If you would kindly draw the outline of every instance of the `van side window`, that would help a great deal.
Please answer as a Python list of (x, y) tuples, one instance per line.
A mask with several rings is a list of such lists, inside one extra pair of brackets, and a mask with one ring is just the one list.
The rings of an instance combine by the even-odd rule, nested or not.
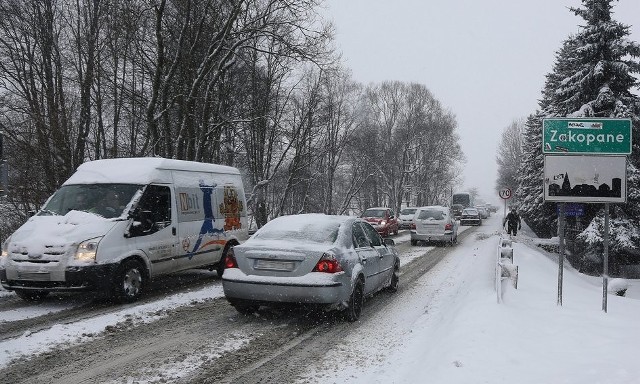
[(150, 185), (146, 188), (139, 202), (136, 210), (141, 220), (141, 226), (132, 228), (132, 235), (137, 236), (152, 234), (171, 225), (172, 221), (171, 212), (171, 195), (170, 188), (166, 186)]

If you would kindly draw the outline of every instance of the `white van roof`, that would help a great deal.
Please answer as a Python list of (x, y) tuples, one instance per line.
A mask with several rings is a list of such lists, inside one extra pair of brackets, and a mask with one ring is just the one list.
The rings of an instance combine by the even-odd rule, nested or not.
[(97, 160), (84, 163), (79, 166), (77, 170), (63, 185), (80, 184), (116, 183), (133, 184), (168, 183), (172, 181), (170, 173), (162, 171), (175, 170), (191, 172), (201, 172), (236, 175), (240, 175), (239, 169), (233, 167), (221, 165), (163, 158), (159, 157), (142, 157), (140, 158), (121, 158)]

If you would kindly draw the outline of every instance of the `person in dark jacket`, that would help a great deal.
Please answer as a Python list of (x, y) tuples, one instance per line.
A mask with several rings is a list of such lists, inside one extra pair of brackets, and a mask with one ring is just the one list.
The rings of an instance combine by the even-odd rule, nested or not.
[(521, 221), (520, 217), (516, 211), (516, 207), (511, 207), (511, 210), (504, 219), (503, 226), (507, 223), (507, 233), (511, 235), (516, 236), (519, 229), (521, 229)]

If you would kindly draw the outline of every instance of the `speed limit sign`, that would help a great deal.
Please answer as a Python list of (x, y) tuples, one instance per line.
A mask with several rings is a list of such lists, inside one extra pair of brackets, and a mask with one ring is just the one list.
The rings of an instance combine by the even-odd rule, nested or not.
[(511, 189), (507, 188), (506, 188), (499, 190), (499, 196), (503, 199), (509, 199), (512, 197), (512, 193)]

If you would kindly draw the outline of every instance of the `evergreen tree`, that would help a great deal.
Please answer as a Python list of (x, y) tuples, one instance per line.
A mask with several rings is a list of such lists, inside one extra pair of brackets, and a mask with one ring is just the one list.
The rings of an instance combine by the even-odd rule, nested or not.
[[(640, 45), (629, 40), (629, 27), (612, 19), (612, 0), (582, 0), (582, 8), (571, 8), (572, 12), (584, 19), (586, 23), (577, 34), (569, 37), (558, 52), (553, 72), (547, 76), (542, 98), (540, 102), (541, 112), (528, 121), (525, 142), (523, 165), (520, 177), (520, 188), (523, 193), (536, 193), (535, 197), (530, 197), (523, 208), (525, 220), (538, 233), (545, 222), (550, 223), (548, 204), (543, 204), (538, 192), (542, 190), (542, 117), (566, 117), (631, 118), (633, 126), (633, 154), (629, 157), (627, 182), (628, 202), (624, 205), (616, 206), (610, 229), (612, 251), (624, 253), (640, 250), (640, 163), (640, 122), (639, 118), (640, 106), (639, 98), (630, 91), (639, 85), (633, 74), (640, 74)], [(591, 250), (593, 258), (598, 260), (602, 246), (603, 213), (601, 204), (589, 206), (587, 220), (593, 220), (586, 230), (578, 236), (583, 251)]]
[(542, 120), (544, 116), (541, 112), (529, 116), (526, 122), (522, 150), (522, 160), (518, 177), (519, 187), (516, 193), (519, 198), (519, 212), (522, 218), (533, 231), (540, 237), (550, 237), (555, 235), (557, 231), (556, 213), (555, 204), (544, 202), (543, 178), (544, 157), (542, 151)]
[[(613, 206), (609, 230), (613, 272), (625, 254), (634, 253), (640, 250), (640, 176), (638, 172), (639, 159), (638, 114), (639, 98), (630, 91), (639, 84), (633, 73), (640, 73), (640, 45), (627, 39), (629, 27), (612, 20), (612, 0), (583, 0), (584, 8), (572, 9), (575, 14), (581, 17), (588, 23), (576, 37), (580, 44), (576, 52), (576, 66), (574, 74), (562, 84), (572, 84), (559, 90), (569, 105), (581, 101), (582, 105), (569, 116), (579, 117), (631, 118), (633, 123), (633, 154), (628, 158), (627, 175), (627, 189), (628, 199), (626, 204)], [(601, 204), (600, 208), (585, 231), (578, 235), (578, 247), (593, 260), (600, 260), (604, 235), (604, 211)]]
[[(518, 184), (517, 180), (518, 174), (522, 159), (522, 143), (524, 131), (524, 120), (519, 119), (513, 121), (508, 127), (504, 129), (498, 149), (498, 153), (496, 158), (496, 162), (498, 166), (498, 177), (496, 183), (496, 193), (504, 188), (509, 188), (516, 192)], [(518, 194), (514, 193), (509, 203), (518, 203)]]

